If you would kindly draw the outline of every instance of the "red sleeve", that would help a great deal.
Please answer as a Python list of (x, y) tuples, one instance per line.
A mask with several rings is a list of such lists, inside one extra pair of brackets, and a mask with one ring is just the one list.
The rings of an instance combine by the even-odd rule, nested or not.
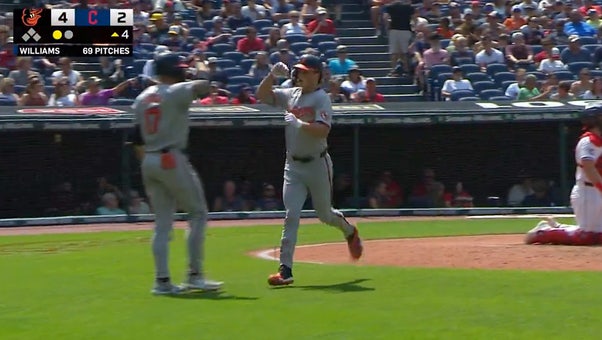
[(236, 97), (232, 99), (231, 104), (240, 104), (240, 102), (238, 98)]
[(256, 98), (251, 96), (252, 97), (249, 97), (250, 104), (255, 104), (257, 103), (257, 99)]
[(307, 27), (308, 33), (310, 33), (311, 34), (315, 29), (317, 25), (317, 20), (314, 20), (309, 23), (308, 23)]
[(540, 52), (534, 56), (534, 61), (536, 62), (540, 62), (547, 58), (548, 56), (546, 51), (542, 51)]
[(237, 51), (241, 52), (245, 54), (248, 54), (248, 51), (246, 51), (244, 45), (243, 46), (245, 38), (241, 39), (237, 42)]
[(329, 34), (336, 35), (336, 28), (334, 24), (330, 19), (328, 22), (329, 23), (327, 28), (327, 32), (325, 33)]
[(376, 93), (375, 97), (374, 98), (373, 102), (385, 102), (385, 99), (383, 95), (379, 93)]

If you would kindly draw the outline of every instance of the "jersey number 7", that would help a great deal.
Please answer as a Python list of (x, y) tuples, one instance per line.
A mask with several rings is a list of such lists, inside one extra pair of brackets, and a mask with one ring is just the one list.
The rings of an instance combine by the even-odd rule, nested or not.
[(157, 133), (158, 128), (160, 119), (161, 117), (161, 111), (159, 106), (156, 106), (149, 108), (144, 112), (145, 122), (146, 133), (150, 135)]

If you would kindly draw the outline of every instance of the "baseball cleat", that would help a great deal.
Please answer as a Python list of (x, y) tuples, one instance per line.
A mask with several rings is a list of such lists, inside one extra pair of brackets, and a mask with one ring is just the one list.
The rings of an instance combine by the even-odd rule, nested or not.
[(208, 280), (198, 277), (190, 276), (186, 282), (182, 283), (181, 287), (187, 289), (191, 290), (214, 291), (221, 289), (223, 285), (223, 282)]
[(185, 290), (180, 287), (174, 285), (169, 282), (165, 282), (161, 283), (155, 283), (155, 285), (151, 291), (152, 295), (176, 295), (181, 294), (185, 292)]
[(546, 220), (541, 220), (534, 228), (527, 232), (525, 239), (525, 244), (532, 244), (541, 242), (539, 235), (544, 231), (543, 230), (549, 229), (551, 228), (549, 222)]
[(268, 278), (268, 281), (269, 285), (274, 286), (282, 286), (292, 284), (294, 281), (292, 274), (292, 269), (284, 265), (281, 265), (278, 273), (270, 275)]
[(347, 240), (349, 252), (351, 256), (354, 260), (358, 260), (362, 255), (363, 251), (363, 247), (361, 239), (360, 239), (358, 230), (355, 226), (352, 234), (346, 238)]

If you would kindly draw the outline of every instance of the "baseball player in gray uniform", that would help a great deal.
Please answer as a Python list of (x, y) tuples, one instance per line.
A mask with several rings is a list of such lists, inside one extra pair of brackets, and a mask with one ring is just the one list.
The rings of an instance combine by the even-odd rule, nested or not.
[[(199, 177), (189, 161), (185, 151), (188, 142), (189, 126), (188, 112), (193, 99), (209, 94), (209, 83), (205, 80), (185, 82), (185, 71), (188, 66), (182, 63), (179, 55), (168, 52), (157, 56), (154, 63), (158, 84), (147, 88), (137, 97), (133, 106), (136, 130), (133, 142), (143, 154), (141, 167), (144, 186), (155, 211), (155, 223), (152, 247), (155, 263), (156, 281), (151, 293), (158, 295), (175, 294), (191, 289), (204, 290), (216, 290), (223, 286), (221, 282), (205, 280), (202, 266), (205, 234), (208, 212), (204, 191)], [(189, 229), (187, 234), (188, 256), (188, 273), (186, 281), (180, 286), (176, 286), (171, 283), (168, 265), (168, 244), (177, 206), (189, 213)]]
[[(263, 79), (257, 90), (257, 97), (264, 103), (279, 107), (286, 111), (285, 116), (286, 161), (284, 168), (283, 200), (286, 211), (286, 215), (282, 234), (280, 252), (280, 264), (278, 273), (269, 276), (268, 283), (274, 286), (293, 284), (293, 260), (302, 208), (309, 192), (310, 193), (314, 209), (322, 222), (340, 229), (346, 238), (351, 257), (356, 260), (361, 257), (363, 249), (357, 228), (348, 222), (341, 212), (332, 208), (332, 162), (327, 150), (327, 138), (330, 131), (333, 111), (329, 97), (320, 86), (322, 75), (322, 61), (313, 55), (304, 55), (290, 73), (285, 63), (277, 63), (267, 77)], [(282, 89), (273, 89), (275, 78), (291, 75), (294, 88)]]

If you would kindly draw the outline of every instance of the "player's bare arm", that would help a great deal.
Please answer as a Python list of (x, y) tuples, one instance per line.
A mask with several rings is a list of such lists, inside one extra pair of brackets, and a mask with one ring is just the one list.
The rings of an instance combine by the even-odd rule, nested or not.
[(136, 81), (136, 78), (131, 78), (122, 82), (113, 88), (113, 92), (116, 94), (119, 94), (125, 90), (132, 84)]

